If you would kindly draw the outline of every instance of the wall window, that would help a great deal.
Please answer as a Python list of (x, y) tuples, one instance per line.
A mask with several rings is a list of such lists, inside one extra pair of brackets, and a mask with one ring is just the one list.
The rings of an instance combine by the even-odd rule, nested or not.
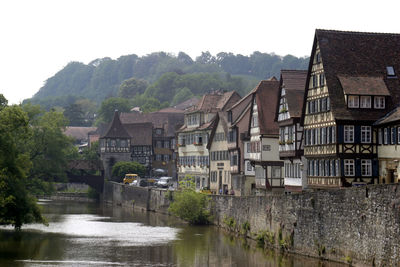
[(156, 154), (156, 161), (162, 161), (162, 155), (160, 154)]
[(372, 165), (371, 160), (361, 160), (361, 175), (364, 176), (371, 176), (372, 174)]
[(400, 127), (398, 127), (397, 130), (397, 143), (400, 144)]
[(348, 98), (348, 107), (351, 108), (358, 108), (359, 106), (359, 96), (357, 96), (349, 95)]
[(385, 97), (383, 96), (375, 96), (374, 99), (374, 108), (379, 109), (384, 109), (385, 107)]
[(371, 108), (371, 96), (361, 96), (360, 99), (360, 107), (363, 108)]
[(344, 172), (345, 176), (353, 176), (355, 175), (355, 171), (354, 160), (350, 159), (345, 159), (344, 162)]
[(352, 125), (345, 125), (344, 128), (344, 142), (347, 143), (353, 143), (354, 141), (354, 126)]
[(395, 74), (396, 76), (395, 71), (393, 66), (388, 66), (386, 67), (387, 73), (387, 75), (390, 76), (395, 76)]
[(361, 142), (364, 143), (371, 143), (371, 126), (361, 126)]
[(324, 73), (321, 73), (319, 79), (320, 77), (319, 82), (320, 80), (320, 86), (324, 86), (325, 84), (325, 77)]
[(253, 169), (253, 168), (250, 162), (248, 160), (247, 165), (247, 171), (252, 171)]
[(383, 141), (384, 144), (388, 144), (388, 128), (384, 128)]
[(396, 132), (396, 128), (388, 128), (391, 129), (391, 144), (395, 144)]

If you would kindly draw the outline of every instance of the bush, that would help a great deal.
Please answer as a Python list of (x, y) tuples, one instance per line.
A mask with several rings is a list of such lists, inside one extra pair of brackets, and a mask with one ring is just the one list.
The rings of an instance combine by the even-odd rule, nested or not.
[(144, 176), (146, 168), (144, 166), (137, 162), (117, 162), (112, 168), (112, 180), (118, 182), (122, 182), (122, 181), (125, 176), (125, 174), (130, 173), (138, 174), (140, 176)]
[(191, 177), (187, 176), (184, 180), (180, 182), (180, 190), (175, 192), (174, 196), (174, 200), (171, 204), (168, 210), (173, 214), (178, 217), (192, 224), (208, 224), (210, 220), (210, 213), (208, 209), (209, 201), (208, 196), (195, 191), (194, 183)]

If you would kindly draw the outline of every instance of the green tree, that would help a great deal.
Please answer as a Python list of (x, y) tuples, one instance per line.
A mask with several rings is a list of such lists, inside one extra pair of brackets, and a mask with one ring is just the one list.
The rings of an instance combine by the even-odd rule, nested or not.
[(141, 164), (137, 162), (124, 162), (120, 161), (122, 162), (117, 162), (112, 168), (112, 180), (118, 182), (122, 182), (122, 181), (125, 176), (125, 174), (130, 173), (137, 174), (140, 176), (144, 176), (146, 169), (146, 167)]
[(176, 90), (177, 92), (172, 100), (171, 105), (172, 106), (174, 106), (187, 100), (193, 97), (194, 96), (190, 89), (186, 87), (182, 88), (180, 88)]
[(35, 177), (47, 181), (64, 181), (66, 177), (65, 173), (68, 153), (73, 145), (73, 143), (71, 139), (64, 135), (63, 131), (65, 128), (68, 122), (61, 112), (53, 111), (46, 112), (33, 121), (32, 122), (32, 137), (26, 143), (26, 148), (28, 149), (33, 166), (30, 173), (30, 177)]
[(27, 179), (27, 175), (32, 165), (29, 159), (29, 154), (25, 147), (25, 143), (30, 138), (32, 129), (29, 125), (29, 119), (26, 113), (19, 106), (3, 107), (0, 113), (0, 151), (3, 151), (0, 154), (0, 225), (13, 225), (16, 229), (20, 229), (23, 224), (35, 222), (46, 223), (45, 219), (42, 215), (34, 197), (30, 195), (26, 188)]
[(168, 211), (180, 218), (187, 221), (191, 224), (208, 224), (210, 220), (210, 213), (208, 208), (210, 200), (208, 196), (204, 194), (195, 191), (195, 186), (193, 178), (187, 175), (179, 184), (180, 191), (175, 191), (173, 201), (170, 205)]
[(144, 93), (145, 90), (148, 86), (148, 82), (142, 79), (130, 78), (130, 79), (123, 81), (120, 87), (119, 88), (118, 96), (122, 98), (126, 98), (130, 99), (135, 97), (137, 95)]
[(140, 107), (142, 111), (146, 113), (156, 111), (166, 106), (165, 105), (165, 104), (162, 105), (158, 99), (154, 97), (148, 97), (143, 94), (135, 97), (132, 102), (133, 106), (138, 107)]
[(128, 100), (123, 98), (112, 97), (107, 99), (103, 101), (99, 110), (99, 115), (97, 123), (108, 123), (112, 120), (115, 110), (117, 110), (121, 112), (129, 112), (130, 110), (130, 105)]
[(68, 119), (69, 123), (68, 125), (71, 126), (85, 126), (85, 122), (84, 113), (80, 105), (78, 105), (75, 103), (73, 103), (66, 107), (63, 113), (66, 118)]
[(8, 101), (4, 96), (3, 94), (0, 94), (0, 110), (1, 110), (7, 106), (8, 105)]

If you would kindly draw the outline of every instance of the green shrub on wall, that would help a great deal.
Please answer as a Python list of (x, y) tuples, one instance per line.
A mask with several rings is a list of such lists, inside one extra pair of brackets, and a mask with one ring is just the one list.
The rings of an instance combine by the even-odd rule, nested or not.
[(170, 205), (168, 211), (180, 218), (187, 221), (191, 224), (208, 224), (210, 221), (210, 211), (208, 210), (209, 202), (210, 200), (208, 196), (195, 191), (195, 186), (192, 177), (186, 176), (179, 184), (179, 190), (175, 192), (173, 201)]

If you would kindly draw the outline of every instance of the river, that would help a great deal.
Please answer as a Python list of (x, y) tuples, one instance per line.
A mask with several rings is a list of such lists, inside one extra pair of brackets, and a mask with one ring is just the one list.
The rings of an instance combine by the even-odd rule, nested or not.
[(39, 201), (44, 213), (49, 222), (49, 227), (38, 224), (24, 225), (20, 232), (16, 232), (10, 227), (0, 227), (0, 266), (109, 266), (235, 266), (239, 267), (254, 266), (344, 266), (334, 263), (322, 262), (311, 258), (289, 255), (282, 255), (274, 251), (265, 251), (249, 244), (246, 240), (227, 234), (221, 229), (211, 226), (196, 227), (187, 225), (173, 217), (149, 212), (143, 212), (117, 207), (108, 207), (100, 204), (86, 203)]

